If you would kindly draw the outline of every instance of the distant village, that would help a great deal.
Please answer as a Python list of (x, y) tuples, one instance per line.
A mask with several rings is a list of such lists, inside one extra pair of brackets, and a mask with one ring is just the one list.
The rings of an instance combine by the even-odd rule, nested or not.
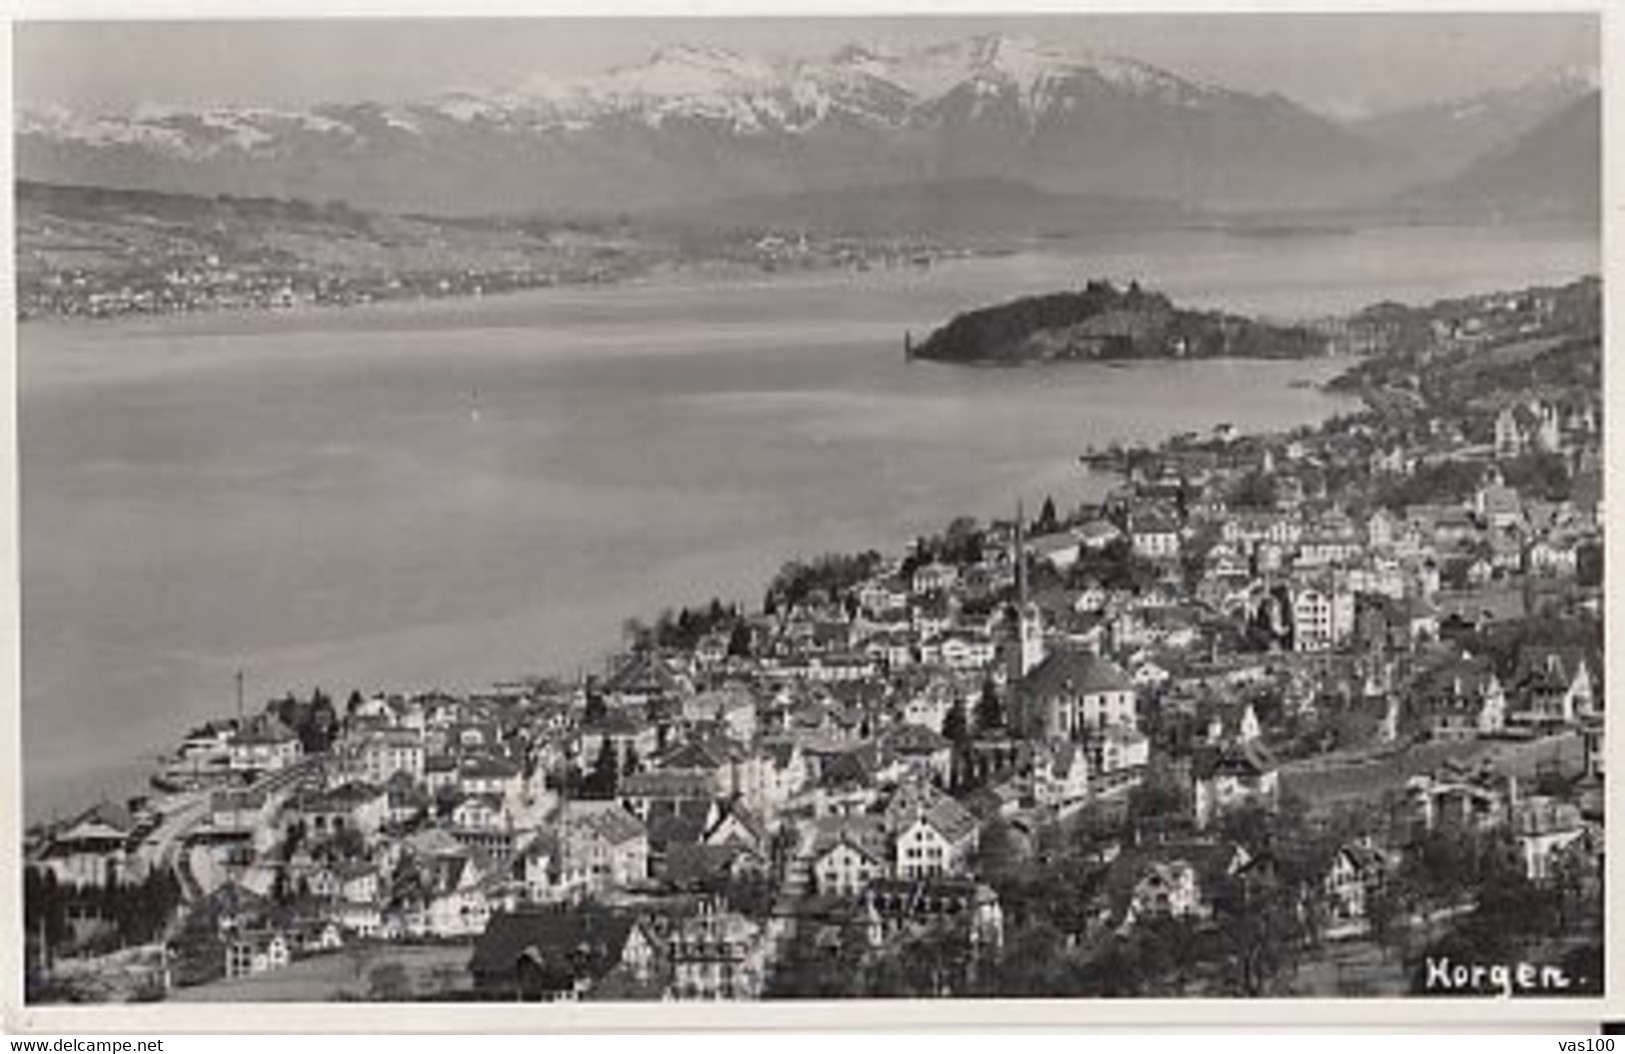
[(719, 600), (628, 625), (623, 649), (599, 676), (496, 685), (478, 694), (322, 694), (259, 701), (187, 732), (143, 796), (30, 829), (25, 851), (29, 999), (746, 1000), (762, 998), (1434, 994), (1439, 961), (1538, 964), (1545, 994), (1602, 990), (1603, 735), (1600, 282), (1361, 312), (1327, 333), (1359, 356), (1340, 386), (1365, 397), (1359, 409), (1286, 435), (1245, 435), (1226, 425), (1159, 445), (1079, 454), (1117, 478), (1103, 501), (1015, 506), (990, 523), (963, 518), (895, 553), (834, 554), (788, 563), (751, 610)]
[(809, 240), (806, 234), (769, 232), (718, 247), (715, 257), (689, 258), (652, 252), (604, 253), (589, 260), (544, 262), (522, 267), (472, 266), (371, 271), (345, 275), (315, 274), (309, 266), (266, 253), (262, 258), (234, 258), (217, 253), (132, 259), (123, 268), (73, 267), (28, 275), (20, 291), (19, 318), (101, 318), (332, 306), (355, 306), (388, 301), (475, 297), (554, 287), (612, 284), (643, 276), (658, 266), (733, 265), (764, 273), (816, 269), (868, 270), (901, 267), (926, 267), (941, 260), (967, 255), (967, 251), (920, 243), (879, 244), (849, 240)]
[(613, 284), (667, 269), (731, 269), (751, 274), (804, 270), (922, 267), (971, 253), (927, 237), (877, 236), (831, 237), (792, 226), (685, 232), (635, 224), (627, 218), (575, 221), (519, 218), (466, 221), (360, 212), (338, 204), (323, 206), (294, 200), (211, 198), (24, 183), (18, 195), (18, 319), (86, 319), (362, 305), (387, 301), (486, 296), (549, 287)]

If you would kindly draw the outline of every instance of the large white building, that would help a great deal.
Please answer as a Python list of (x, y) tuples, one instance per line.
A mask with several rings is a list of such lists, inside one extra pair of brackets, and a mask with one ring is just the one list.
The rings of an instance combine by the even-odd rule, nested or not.
[(1137, 693), (1129, 676), (1121, 667), (1107, 658), (1082, 650), (1065, 649), (1052, 652), (1017, 685), (1017, 700), (1026, 729), (1031, 737), (1049, 740), (1079, 741), (1113, 728), (1137, 729)]
[(1348, 591), (1317, 585), (1306, 585), (1293, 590), (1291, 607), (1294, 650), (1301, 652), (1325, 651), (1337, 647), (1349, 636), (1355, 625), (1355, 608), (1354, 595)]

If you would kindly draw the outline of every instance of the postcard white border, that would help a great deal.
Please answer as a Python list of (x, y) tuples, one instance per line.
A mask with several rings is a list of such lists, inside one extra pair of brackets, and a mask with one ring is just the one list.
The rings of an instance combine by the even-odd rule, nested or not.
[[(698, 1004), (248, 1004), (32, 1007), (22, 1005), (21, 868), (20, 591), (13, 195), (0, 195), (0, 327), (6, 394), (0, 413), (5, 516), (0, 516), (0, 580), (10, 584), (0, 616), (0, 679), (4, 700), (0, 734), (0, 953), (0, 1032), (89, 1034), (295, 1033), (433, 1033), (987, 1030), (1053, 1028), (1415, 1027), (1441, 1031), (1569, 1025), (1625, 1018), (1625, 864), (1619, 818), (1625, 815), (1625, 782), (1618, 777), (1625, 746), (1619, 733), (1607, 737), (1607, 830), (1606, 993), (1602, 998), (1493, 1000), (1471, 999), (1066, 1000), (879, 1000)], [(0, 69), (11, 70), (12, 20), (371, 17), (836, 16), (969, 14), (1243, 13), (1594, 13), (1601, 19), (1605, 139), (1603, 242), (1605, 309), (1604, 391), (1607, 407), (1623, 406), (1620, 373), (1609, 365), (1623, 317), (1617, 288), (1607, 277), (1619, 267), (1625, 114), (1616, 97), (1625, 85), (1614, 65), (1622, 51), (1622, 15), (1601, 3), (1416, 0), (1335, 4), (1188, 0), (1182, 3), (1028, 0), (1018, 5), (986, 0), (795, 0), (783, 4), (764, 0), (486, 0), (459, 5), (424, 0), (3, 0), (0, 4)], [(1625, 567), (1617, 559), (1625, 518), (1616, 512), (1605, 524), (1606, 684), (1625, 685), (1625, 661), (1620, 642)], [(1625, 494), (1619, 431), (1610, 413), (1605, 415), (1604, 496)], [(0, 88), (0, 179), (10, 186), (12, 170), (10, 77)]]

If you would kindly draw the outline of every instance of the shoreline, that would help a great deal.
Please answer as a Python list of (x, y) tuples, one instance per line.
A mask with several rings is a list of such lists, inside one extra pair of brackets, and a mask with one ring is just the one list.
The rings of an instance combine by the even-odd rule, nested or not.
[[(606, 642), (591, 647), (592, 660), (579, 661), (574, 664), (578, 669), (588, 665), (596, 665), (595, 660), (608, 654), (612, 655), (616, 653), (613, 645)], [(1148, 448), (1141, 447), (1147, 449), (1152, 453), (1166, 449), (1173, 436), (1166, 436), (1156, 444)], [(1336, 392), (1335, 394), (1349, 398), (1352, 402), (1362, 402), (1362, 392)], [(781, 564), (787, 559), (794, 559), (797, 550), (791, 549), (789, 550), (780, 550), (779, 560)], [(1337, 362), (1342, 365), (1350, 361), (1357, 362), (1362, 360), (1357, 356), (1338, 357)], [(1256, 432), (1243, 433), (1249, 435), (1271, 435), (1275, 432)], [(489, 674), (485, 674), (481, 683), (486, 684), (491, 683)], [(132, 776), (132, 782), (141, 783), (141, 776), (137, 774)], [(1323, 393), (1327, 392), (1326, 384), (1322, 384), (1316, 388)], [(698, 596), (701, 590), (689, 594), (690, 601)], [(419, 685), (417, 690), (428, 690), (429, 686)], [(764, 583), (758, 580), (754, 586), (759, 589)], [(1314, 361), (1321, 362), (1327, 361), (1325, 357), (1319, 357)], [(34, 820), (38, 814), (31, 814), (27, 819)], [(1322, 425), (1318, 424), (1312, 427), (1318, 430)], [(801, 554), (805, 555), (809, 550), (800, 550)], [(892, 546), (888, 546), (888, 551), (895, 546), (895, 540)], [(747, 594), (750, 587), (746, 587)], [(1080, 454), (1075, 456), (1081, 459)], [(132, 761), (132, 765), (138, 763)], [(71, 782), (65, 780), (64, 783)]]
[[(496, 686), (529, 680), (575, 682), (587, 671), (602, 670), (607, 662), (626, 655), (624, 647), (607, 639), (587, 644), (576, 657), (548, 663), (545, 668), (504, 674), (487, 671), (432, 681), (397, 678), (338, 681), (317, 673), (297, 685), (320, 684), (334, 690), (357, 688), (366, 696), (376, 692), (409, 696), (441, 690), (474, 695)], [(832, 548), (815, 544), (799, 548), (779, 549), (768, 560), (770, 567), (763, 576), (749, 579), (736, 592), (700, 585), (667, 596), (669, 609), (703, 602), (715, 595), (725, 602), (739, 602), (749, 615), (760, 612), (760, 599), (777, 569), (795, 561), (813, 559)], [(128, 762), (129, 772), (121, 783), (135, 795), (149, 796), (156, 792), (149, 781), (155, 770), (138, 760), (154, 753), (168, 753), (187, 729), (176, 726), (165, 741), (152, 744), (154, 751), (144, 752)], [(1081, 464), (1081, 455), (1074, 454), (1070, 462), (1081, 486), (1075, 497), (1098, 501), (1122, 475), (1118, 471)], [(948, 519), (921, 521), (906, 538), (869, 535), (869, 542), (855, 541), (856, 549), (873, 548), (892, 558), (906, 551), (909, 537), (941, 531)], [(1156, 368), (1181, 365), (1224, 367), (1231, 360), (1153, 360), (1128, 363), (1062, 364), (1076, 366)], [(79, 798), (76, 806), (51, 810), (51, 815), (68, 817), (103, 800), (123, 801), (125, 796), (106, 790), (92, 798)], [(265, 702), (276, 696), (270, 689), (294, 689), (295, 682), (279, 681), (267, 684), (258, 704), (244, 711), (251, 716), (262, 711)], [(660, 611), (660, 602), (637, 609), (617, 608), (618, 617), (652, 620)], [(1181, 432), (1176, 428), (1148, 445), (1132, 442), (1124, 449), (1164, 450)], [(45, 822), (47, 817), (28, 807), (28, 795), (24, 793), (25, 825)], [(990, 518), (975, 517), (988, 525), (1009, 514), (1009, 509), (979, 509)], [(223, 710), (182, 723), (193, 724), (230, 717)], [(1236, 362), (1285, 365), (1282, 360), (1242, 360)], [(1328, 406), (1319, 424), (1342, 411)], [(1268, 430), (1244, 434), (1262, 437), (1284, 433)], [(1353, 407), (1357, 401), (1339, 394), (1339, 401)], [(1097, 481), (1092, 487), (1083, 483), (1091, 476)], [(1311, 361), (1325, 365), (1329, 360), (1319, 357)], [(79, 781), (67, 778), (59, 782), (65, 785)], [(524, 611), (511, 616), (523, 620)]]
[[(771, 267), (721, 258), (686, 261), (657, 259), (603, 280), (563, 280), (487, 291), (381, 297), (366, 301), (269, 305), (236, 305), (185, 311), (133, 311), (101, 315), (40, 314), (16, 319), (19, 332), (37, 326), (82, 326), (98, 328), (108, 324), (200, 320), (232, 320), (248, 323), (292, 317), (304, 318), (425, 305), (461, 305), (507, 301), (530, 295), (553, 293), (591, 293), (668, 282), (675, 286), (702, 285), (720, 281), (747, 288), (777, 285), (783, 279), (848, 274), (911, 273), (955, 264), (1015, 256), (1070, 257), (1080, 249), (1135, 243), (1143, 233), (1153, 238), (1195, 236), (1268, 245), (1330, 238), (1342, 243), (1361, 237), (1420, 231), (1477, 233), (1512, 230), (1592, 235), (1596, 224), (1580, 218), (1536, 218), (1498, 224), (1466, 219), (1414, 223), (1390, 220), (1326, 229), (1316, 226), (1294, 228), (1289, 236), (1254, 237), (1246, 228), (1222, 223), (1175, 225), (1144, 232), (1110, 231), (1095, 236), (1071, 235), (1063, 238), (1029, 237), (939, 245), (929, 250), (930, 262), (922, 266), (901, 255), (898, 259), (861, 268), (839, 263), (801, 263)], [(1290, 324), (1344, 312), (1320, 312), (1302, 316), (1282, 316), (1236, 308), (1238, 312), (1256, 315), (1257, 321)], [(1403, 304), (1419, 308), (1439, 297), (1424, 294)], [(859, 235), (828, 235), (829, 240), (858, 239)], [(900, 243), (913, 236), (895, 235)]]

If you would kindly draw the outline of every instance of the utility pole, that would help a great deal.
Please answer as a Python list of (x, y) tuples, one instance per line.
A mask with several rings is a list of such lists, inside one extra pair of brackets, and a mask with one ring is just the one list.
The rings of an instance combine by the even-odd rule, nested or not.
[[(244, 673), (240, 668), (235, 675), (237, 714), (237, 734), (239, 738), (246, 734), (244, 719)], [(228, 791), (232, 796), (232, 820), (233, 828), (232, 835), (234, 839), (241, 827), (241, 818), (240, 814), (241, 800), (238, 787), (232, 786)], [(230, 858), (231, 862), (227, 869), (232, 881), (236, 880), (239, 874), (235, 848)]]

